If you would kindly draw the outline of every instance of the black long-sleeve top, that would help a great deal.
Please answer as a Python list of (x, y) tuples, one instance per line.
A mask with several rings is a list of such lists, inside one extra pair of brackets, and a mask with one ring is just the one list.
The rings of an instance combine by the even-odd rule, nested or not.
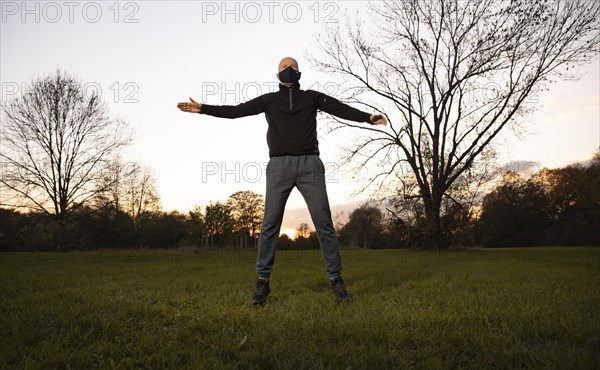
[(223, 118), (235, 118), (259, 114), (264, 112), (268, 124), (267, 139), (270, 157), (285, 155), (319, 154), (317, 135), (317, 124), (316, 117), (318, 109), (340, 118), (358, 122), (370, 122), (370, 114), (351, 107), (323, 93), (312, 90), (301, 90), (298, 82), (289, 87), (279, 84), (279, 91), (265, 94), (248, 101), (234, 106), (228, 105), (215, 105), (203, 104), (200, 113)]

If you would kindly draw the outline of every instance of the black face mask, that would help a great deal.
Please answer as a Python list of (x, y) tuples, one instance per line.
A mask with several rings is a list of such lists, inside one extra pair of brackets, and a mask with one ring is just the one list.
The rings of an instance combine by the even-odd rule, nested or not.
[(301, 72), (295, 70), (290, 66), (279, 72), (279, 78), (281, 82), (286, 83), (294, 83), (298, 82), (301, 76)]

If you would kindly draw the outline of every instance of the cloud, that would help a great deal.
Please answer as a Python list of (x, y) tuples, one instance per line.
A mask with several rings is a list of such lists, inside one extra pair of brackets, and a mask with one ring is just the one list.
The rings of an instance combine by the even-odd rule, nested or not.
[[(282, 226), (282, 229), (294, 229), (301, 223), (306, 223), (314, 230), (315, 228), (310, 216), (310, 214), (306, 206), (300, 208), (286, 209), (284, 215)], [(344, 212), (349, 214), (365, 202), (363, 199), (358, 201), (353, 201), (346, 203), (334, 205), (330, 206), (333, 219), (339, 213)]]
[(514, 172), (524, 177), (528, 177), (533, 175), (543, 168), (540, 163), (536, 161), (524, 160), (514, 160), (516, 161), (511, 161), (499, 167), (498, 172), (502, 173), (510, 171)]

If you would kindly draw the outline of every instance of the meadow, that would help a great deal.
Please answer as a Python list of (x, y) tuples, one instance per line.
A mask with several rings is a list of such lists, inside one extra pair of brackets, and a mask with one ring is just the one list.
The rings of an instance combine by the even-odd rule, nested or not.
[(510, 249), (472, 249), (456, 251), (343, 250), (344, 278), (352, 300), (338, 305), (328, 287), (320, 251), (280, 251), (277, 255), (267, 306), (254, 308), (250, 302), (255, 283), (254, 251), (109, 251), (53, 253), (0, 253), (0, 369), (326, 369), (369, 369), (402, 368), (418, 369), (497, 368), (600, 369), (600, 248), (559, 247)]

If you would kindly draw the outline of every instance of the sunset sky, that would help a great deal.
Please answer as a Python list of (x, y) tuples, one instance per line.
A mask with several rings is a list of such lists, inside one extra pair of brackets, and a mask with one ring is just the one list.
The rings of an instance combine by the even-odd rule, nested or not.
[[(269, 159), (266, 138), (267, 124), (263, 115), (230, 120), (180, 112), (175, 105), (189, 97), (210, 104), (236, 104), (277, 89), (277, 65), (284, 56), (297, 58), (302, 73), (301, 86), (327, 92), (337, 79), (314, 70), (305, 57), (314, 47), (316, 35), (330, 25), (358, 12), (365, 21), (371, 19), (364, 1), (332, 2), (301, 1), (293, 2), (222, 2), (178, 1), (86, 2), (37, 2), (1, 1), (0, 48), (0, 75), (3, 103), (27, 87), (33, 77), (53, 72), (57, 68), (67, 71), (100, 91), (111, 112), (131, 123), (136, 139), (122, 157), (148, 165), (155, 173), (164, 210), (187, 211), (211, 201), (225, 201), (231, 193), (241, 190), (251, 190), (264, 195), (264, 167)], [(507, 133), (497, 142), (501, 163), (516, 161), (534, 161), (545, 167), (557, 167), (589, 159), (600, 144), (600, 67), (597, 59), (582, 70), (583, 78), (578, 81), (560, 82), (552, 85), (550, 91), (539, 97), (538, 110), (526, 118), (530, 132), (519, 140)], [(350, 136), (325, 134), (325, 127), (321, 127), (319, 140), (322, 159), (328, 170), (328, 191), (331, 205), (342, 210), (344, 204), (366, 199), (367, 195), (351, 197), (358, 184), (349, 181), (346, 169), (334, 166)], [(283, 229), (289, 233), (301, 222), (310, 222), (302, 197), (296, 189), (289, 198)]]

